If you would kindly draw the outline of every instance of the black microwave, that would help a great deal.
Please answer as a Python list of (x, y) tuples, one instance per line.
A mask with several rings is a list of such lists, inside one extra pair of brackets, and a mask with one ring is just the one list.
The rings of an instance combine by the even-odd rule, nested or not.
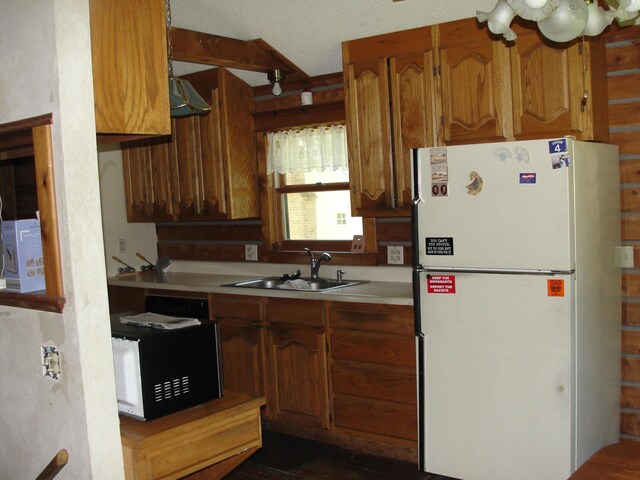
[[(178, 329), (169, 330), (126, 324), (119, 320), (129, 314), (111, 315), (111, 325), (118, 408), (120, 413), (142, 420), (151, 420), (221, 397), (223, 393), (221, 354), (219, 328), (217, 322), (201, 319), (200, 324)], [(176, 303), (207, 302), (199, 299), (168, 297), (172, 307)], [(153, 313), (163, 313), (167, 302), (167, 297), (159, 297), (156, 303), (163, 305), (163, 310)], [(153, 300), (147, 303), (147, 310), (153, 310)]]

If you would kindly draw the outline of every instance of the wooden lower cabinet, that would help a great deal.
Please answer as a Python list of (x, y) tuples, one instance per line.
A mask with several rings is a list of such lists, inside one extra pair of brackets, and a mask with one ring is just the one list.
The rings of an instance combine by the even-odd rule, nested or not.
[[(224, 389), (243, 393), (254, 396), (265, 396), (267, 390), (265, 382), (266, 374), (265, 360), (266, 352), (266, 330), (263, 321), (264, 300), (256, 297), (225, 295), (209, 295), (210, 318), (218, 322), (220, 331), (222, 355)], [(264, 415), (270, 417), (270, 405), (266, 405)]]
[(402, 447), (396, 455), (412, 461), (417, 453), (417, 403), (415, 341), (413, 333), (413, 309), (409, 306), (382, 305), (333, 302), (329, 311), (330, 341), (330, 366), (332, 390), (333, 427), (338, 434), (350, 435)]
[(236, 325), (224, 320), (220, 323), (220, 329), (223, 359), (224, 388), (250, 394), (264, 395), (263, 355), (264, 349), (264, 329), (259, 326)]
[[(211, 320), (219, 322), (225, 390), (267, 399), (260, 415), (266, 428), (339, 445), (372, 454), (417, 462), (417, 407), (415, 342), (413, 328), (413, 307), (392, 305), (189, 292), (189, 296), (208, 295)], [(184, 292), (150, 290), (109, 286), (112, 308), (122, 310), (142, 301), (143, 297), (125, 292), (176, 295)]]
[(329, 428), (329, 413), (326, 344), (326, 334), (320, 329), (301, 327), (269, 327), (269, 339), (271, 379), (271, 396), (273, 415), (276, 420), (323, 428)]

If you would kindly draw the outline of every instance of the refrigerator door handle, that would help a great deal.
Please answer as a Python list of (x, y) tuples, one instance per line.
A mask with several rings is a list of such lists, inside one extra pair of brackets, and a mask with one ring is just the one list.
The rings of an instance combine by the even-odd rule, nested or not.
[(427, 272), (440, 273), (444, 272), (459, 273), (474, 273), (497, 274), (508, 274), (512, 275), (516, 274), (529, 275), (539, 275), (543, 276), (558, 275), (571, 275), (575, 273), (575, 269), (567, 270), (541, 270), (519, 269), (484, 268), (475, 268), (471, 267), (467, 268), (453, 267), (424, 267), (420, 265), (415, 267), (416, 270), (423, 272)]

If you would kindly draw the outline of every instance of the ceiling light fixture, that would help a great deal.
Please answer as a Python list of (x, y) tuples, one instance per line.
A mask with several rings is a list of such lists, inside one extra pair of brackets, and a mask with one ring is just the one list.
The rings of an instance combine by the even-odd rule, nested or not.
[(210, 112), (211, 108), (207, 103), (195, 89), (187, 80), (174, 77), (173, 64), (171, 32), (171, 17), (170, 0), (166, 0), (166, 18), (167, 38), (168, 60), (169, 80), (170, 114), (173, 117), (177, 117), (190, 116), (195, 114), (200, 115), (204, 115)]
[(517, 36), (509, 26), (516, 16), (537, 22), (538, 29), (549, 40), (560, 43), (568, 42), (580, 36), (598, 36), (616, 18), (618, 22), (623, 22), (637, 16), (640, 9), (640, 0), (618, 0), (619, 6), (614, 10), (605, 10), (598, 5), (597, 0), (498, 0), (492, 12), (486, 12), (476, 11), (478, 22), (486, 22), (490, 31), (495, 34), (502, 35), (508, 41), (514, 41)]
[(278, 96), (282, 93), (281, 83), (285, 80), (286, 76), (285, 71), (277, 68), (276, 69), (270, 70), (267, 74), (268, 80), (273, 86), (272, 91), (273, 95)]

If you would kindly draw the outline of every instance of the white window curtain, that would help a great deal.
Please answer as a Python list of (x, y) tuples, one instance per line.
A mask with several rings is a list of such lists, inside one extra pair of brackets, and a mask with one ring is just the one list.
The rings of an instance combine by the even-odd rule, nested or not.
[(346, 130), (344, 125), (333, 125), (304, 129), (273, 132), (268, 134), (268, 150), (267, 154), (268, 174), (275, 172), (280, 174), (291, 173), (306, 173), (314, 170), (323, 171), (327, 169), (348, 171), (348, 162), (346, 136)]

